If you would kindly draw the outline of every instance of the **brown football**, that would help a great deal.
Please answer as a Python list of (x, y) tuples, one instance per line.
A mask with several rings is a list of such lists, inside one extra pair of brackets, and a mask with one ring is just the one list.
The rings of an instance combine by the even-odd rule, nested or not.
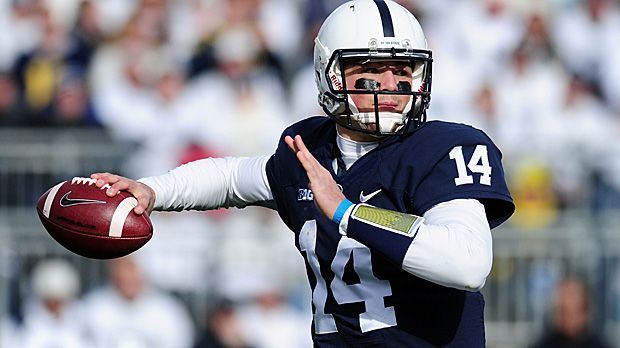
[(37, 203), (37, 211), (43, 225), (50, 235), (59, 243), (72, 252), (89, 258), (106, 259), (121, 257), (131, 253), (143, 246), (152, 236), (153, 226), (147, 214), (138, 215), (132, 212), (138, 201), (130, 194), (123, 191), (113, 197), (107, 196), (105, 192), (107, 187), (99, 188), (95, 185), (95, 179), (77, 177), (70, 180), (62, 182), (51, 188), (40, 197)]

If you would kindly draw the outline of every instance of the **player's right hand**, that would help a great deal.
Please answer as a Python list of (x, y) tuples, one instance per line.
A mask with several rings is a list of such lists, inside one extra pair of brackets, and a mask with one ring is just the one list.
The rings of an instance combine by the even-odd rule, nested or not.
[(323, 214), (330, 219), (333, 219), (335, 213), (340, 203), (346, 198), (328, 170), (322, 166), (307, 148), (300, 135), (296, 135), (294, 138), (290, 136), (286, 136), (284, 140), (290, 149), (296, 154), (297, 158), (305, 170), (309, 180), (308, 188), (312, 190), (314, 198), (314, 202)]
[(126, 191), (133, 195), (137, 200), (138, 204), (133, 211), (138, 215), (145, 213), (150, 214), (153, 209), (155, 201), (155, 193), (153, 189), (146, 185), (137, 181), (119, 175), (108, 173), (93, 173), (89, 177), (96, 180), (96, 186), (100, 188), (107, 184), (111, 186), (106, 191), (107, 196), (113, 197), (121, 191)]

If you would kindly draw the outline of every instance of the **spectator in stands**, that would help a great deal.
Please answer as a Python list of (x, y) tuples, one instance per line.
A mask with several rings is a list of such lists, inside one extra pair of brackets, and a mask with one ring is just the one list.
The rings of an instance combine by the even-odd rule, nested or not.
[(31, 284), (33, 296), (25, 305), (23, 313), (24, 319), (18, 335), (19, 347), (28, 348), (44, 348), (49, 347), (77, 348), (93, 346), (86, 334), (84, 323), (84, 315), (80, 303), (77, 299), (80, 287), (80, 281), (77, 271), (68, 262), (61, 259), (50, 259), (39, 262), (33, 271)]
[(549, 61), (557, 59), (557, 55), (550, 36), (549, 29), (549, 24), (547, 18), (542, 13), (534, 12), (524, 17), (524, 19), (526, 28), (519, 44), (521, 49), (529, 54), (530, 58), (539, 61)]
[(15, 126), (22, 125), (23, 121), (20, 117), (19, 94), (17, 85), (10, 73), (0, 72), (0, 127)]
[(499, 146), (503, 148), (502, 140), (499, 134), (501, 127), (501, 123), (503, 119), (498, 110), (498, 98), (493, 79), (488, 79), (479, 83), (479, 87), (471, 93), (471, 98), (468, 102), (466, 107), (459, 113), (451, 117), (453, 121), (468, 124), (483, 130), (493, 139), (495, 139)]
[(194, 348), (252, 348), (247, 339), (242, 328), (233, 302), (226, 299), (219, 299), (210, 311), (207, 320), (207, 327), (200, 335)]
[(64, 50), (66, 46), (67, 33), (63, 31), (47, 8), (41, 8), (40, 13), (40, 20), (39, 24), (42, 29), (41, 39), (34, 48), (23, 53), (19, 58), (14, 67), (14, 72), (23, 95), (25, 111), (28, 115), (28, 123), (33, 126), (38, 126), (46, 123), (46, 109), (52, 104), (64, 58)]
[(302, 313), (289, 304), (281, 291), (274, 284), (270, 284), (258, 292), (252, 302), (239, 308), (238, 315), (242, 330), (250, 343), (258, 348), (308, 348), (313, 347), (311, 333), (307, 328), (311, 326), (312, 316), (309, 312)]
[(423, 15), (423, 25), (428, 34), (427, 41), (431, 44), (435, 61), (433, 71), (433, 106), (429, 111), (429, 119), (444, 119), (458, 116), (466, 109), (473, 93), (480, 89), (480, 84), (491, 78), (495, 79), (507, 69), (507, 59), (518, 44), (523, 32), (523, 25), (517, 12), (504, 1), (498, 0), (483, 0), (479, 1), (450, 1), (442, 7), (434, 2), (419, 1), (421, 8), (430, 7), (432, 11)]
[[(191, 98), (199, 103), (199, 109), (202, 113), (195, 115), (199, 118), (190, 121), (201, 134), (200, 138), (207, 139), (216, 146), (215, 151), (225, 155), (236, 155), (249, 156), (273, 149), (275, 145), (273, 141), (288, 121), (286, 117), (287, 100), (282, 82), (261, 57), (264, 53), (264, 48), (256, 31), (250, 26), (244, 24), (229, 26), (218, 34), (213, 44), (214, 55), (217, 62), (217, 69), (194, 79), (188, 87)], [(213, 104), (218, 107), (213, 109)]]
[(89, 67), (93, 55), (104, 38), (100, 26), (100, 19), (97, 6), (90, 0), (85, 0), (80, 3), (77, 13), (76, 21), (69, 35), (69, 45), (66, 50), (65, 61), (69, 65), (78, 67), (81, 71), (86, 71)]
[(296, 68), (290, 79), (290, 89), (289, 93), (292, 112), (288, 115), (289, 121), (298, 121), (310, 115), (324, 115), (324, 112), (314, 98), (309, 98), (308, 95), (318, 95), (319, 92), (315, 82), (316, 74), (314, 69), (313, 58), (314, 40), (324, 20), (331, 11), (335, 9), (328, 5), (325, 0), (309, 0), (305, 2), (304, 12), (304, 31), (299, 48), (299, 56), (295, 66)]
[(498, 73), (493, 77), (494, 85), (494, 91), (497, 97), (498, 113), (501, 117), (496, 134), (496, 140), (504, 146), (503, 151), (506, 155), (511, 156), (513, 163), (517, 160), (534, 157), (544, 160), (548, 160), (548, 143), (555, 141), (547, 134), (550, 128), (557, 126), (554, 122), (564, 102), (564, 94), (570, 78), (561, 65), (553, 61), (539, 60), (533, 51), (520, 46), (513, 51), (507, 68)]
[(559, 282), (556, 288), (553, 300), (553, 308), (550, 316), (551, 321), (550, 325), (539, 339), (530, 347), (535, 348), (603, 348), (610, 347), (602, 336), (600, 336), (592, 326), (591, 315), (590, 297), (585, 282), (579, 278), (569, 277)]
[(214, 16), (210, 22), (217, 24), (205, 33), (191, 62), (190, 76), (193, 76), (217, 68), (219, 57), (215, 45), (218, 39), (222, 34), (243, 31), (250, 32), (256, 42), (252, 44), (258, 46), (260, 55), (256, 58), (261, 60), (261, 63), (270, 68), (284, 82), (291, 60), (296, 59), (300, 47), (299, 43), (302, 36), (301, 19), (297, 16), (296, 5), (289, 1), (271, 0), (229, 0), (221, 3), (221, 7), (218, 12), (220, 16)]
[(37, 126), (62, 127), (99, 127), (101, 126), (94, 110), (82, 71), (76, 67), (67, 67), (58, 72), (58, 82), (50, 105), (41, 111), (39, 120), (37, 122)]
[(0, 46), (2, 54), (0, 54), (0, 69), (7, 71), (14, 67), (19, 57), (27, 52), (34, 50), (41, 40), (43, 34), (42, 21), (42, 14), (44, 10), (43, 2), (39, 1), (2, 1), (0, 4)]
[[(152, 127), (159, 127), (156, 106), (157, 96), (154, 89), (161, 76), (161, 66), (169, 66), (168, 62), (167, 53), (161, 44), (162, 38), (154, 33), (162, 30), (155, 27), (163, 24), (152, 19), (158, 17), (145, 9), (138, 7), (116, 39), (105, 44), (94, 55), (89, 73), (89, 82), (92, 88), (95, 109), (102, 122), (120, 142), (139, 143), (143, 140), (144, 134), (152, 134)], [(163, 122), (169, 129), (175, 126), (174, 122)]]
[(107, 286), (94, 290), (85, 297), (86, 318), (84, 319), (88, 331), (95, 341), (94, 347), (106, 348), (111, 347), (147, 347), (176, 348), (191, 347), (194, 339), (194, 329), (192, 320), (183, 304), (169, 294), (161, 292), (149, 286), (144, 280), (140, 267), (131, 255), (123, 258), (112, 260), (109, 265), (109, 281)]
[[(617, 174), (608, 164), (620, 161), (615, 148), (619, 147), (618, 132), (615, 126), (616, 121), (609, 109), (595, 93), (595, 88), (587, 81), (582, 79), (577, 75), (573, 75), (567, 87), (564, 91), (565, 96), (562, 107), (545, 130), (549, 138), (554, 140), (548, 146), (553, 154), (550, 158), (549, 164), (553, 167), (555, 187), (560, 200), (561, 207), (571, 209), (592, 207), (597, 210), (609, 208), (614, 196), (620, 197), (620, 188), (616, 178)], [(603, 185), (607, 189), (597, 192), (591, 189), (597, 185)], [(601, 181), (593, 186), (593, 180)]]
[(552, 35), (560, 57), (569, 70), (577, 75), (583, 80), (597, 87), (599, 92), (602, 80), (608, 72), (604, 70), (607, 66), (603, 65), (603, 60), (607, 59), (609, 51), (617, 51), (617, 39), (620, 32), (620, 10), (613, 0), (584, 0), (571, 3), (560, 8), (552, 23)]

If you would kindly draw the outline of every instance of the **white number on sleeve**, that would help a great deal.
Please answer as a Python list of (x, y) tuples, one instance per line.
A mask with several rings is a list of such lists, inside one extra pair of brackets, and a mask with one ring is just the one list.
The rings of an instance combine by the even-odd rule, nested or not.
[[(372, 271), (371, 254), (367, 246), (347, 237), (342, 237), (339, 242), (335, 257), (331, 264), (331, 268), (335, 275), (330, 287), (337, 303), (342, 304), (358, 302), (364, 302), (366, 311), (359, 315), (361, 331), (365, 332), (397, 325), (394, 307), (385, 307), (383, 298), (392, 294), (390, 283), (385, 280), (381, 280), (375, 277)], [(320, 334), (328, 333), (337, 331), (333, 315), (325, 313), (325, 304), (327, 297), (326, 283), (320, 272), (319, 262), (316, 255), (316, 238), (317, 228), (315, 219), (305, 223), (301, 230), (299, 239), (301, 250), (306, 252), (308, 262), (317, 280), (312, 296), (315, 309), (314, 319), (315, 323), (315, 333)], [(347, 285), (343, 279), (345, 268), (351, 257), (353, 257), (353, 267), (360, 280), (358, 284)]]
[(456, 146), (449, 152), (450, 159), (453, 159), (456, 163), (458, 175), (455, 179), (455, 185), (458, 186), (465, 184), (473, 184), (473, 177), (469, 175), (467, 169), (474, 173), (480, 173), (480, 184), (490, 186), (491, 184), (491, 176), (492, 168), (489, 164), (487, 148), (486, 145), (477, 145), (466, 167), (462, 147), (463, 146)]

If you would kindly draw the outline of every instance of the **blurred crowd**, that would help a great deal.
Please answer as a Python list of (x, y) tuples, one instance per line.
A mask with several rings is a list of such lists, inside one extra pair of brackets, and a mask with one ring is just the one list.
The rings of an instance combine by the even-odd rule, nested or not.
[(41, 348), (53, 347), (66, 348), (182, 348), (311, 347), (308, 317), (288, 307), (279, 293), (264, 293), (242, 306), (233, 300), (222, 297), (213, 301), (204, 314), (203, 325), (197, 325), (192, 312), (182, 300), (170, 293), (153, 286), (144, 275), (140, 262), (131, 256), (106, 262), (106, 277), (101, 285), (87, 289), (82, 288), (82, 278), (74, 265), (65, 258), (49, 258), (40, 260), (34, 265), (22, 303), (11, 318), (0, 317), (0, 347)]
[[(318, 106), (312, 61), (313, 39), (324, 17), (343, 0), (0, 0), (0, 127), (45, 128), (94, 128), (110, 132), (116, 141), (132, 146), (122, 174), (137, 178), (162, 173), (180, 164), (207, 156), (251, 156), (273, 152), (282, 129), (296, 120), (323, 113)], [(553, 225), (561, 211), (584, 209), (597, 213), (620, 208), (620, 0), (398, 0), (419, 18), (434, 56), (432, 98), (428, 118), (468, 123), (487, 132), (503, 151), (506, 172), (518, 209), (511, 223), (525, 230)], [(308, 296), (302, 260), (293, 247), (293, 237), (273, 213), (248, 207), (240, 220), (238, 211), (196, 212), (181, 214), (152, 214), (157, 234), (137, 256), (144, 278), (158, 288), (180, 293), (209, 293), (220, 300), (205, 323), (214, 323), (197, 343), (204, 347), (219, 347), (209, 340), (219, 340), (222, 347), (247, 347), (308, 346), (309, 324), (301, 332), (264, 329), (309, 322), (307, 299), (291, 298), (291, 294)], [(244, 309), (242, 319), (235, 317), (240, 303), (252, 303)], [(240, 340), (239, 329), (255, 330), (247, 334), (248, 340)], [(94, 299), (113, 301), (113, 294), (103, 293)], [(126, 347), (140, 347), (130, 336)], [(199, 337), (188, 328), (178, 330)]]
[[(126, 173), (136, 176), (155, 174), (202, 155), (253, 155), (272, 151), (281, 129), (293, 121), (322, 112), (317, 105), (311, 57), (312, 40), (324, 16), (343, 1), (327, 0), (129, 0), (2, 0), (0, 9), (0, 126), (64, 127), (71, 126), (106, 128), (122, 141), (138, 145)], [(428, 118), (461, 121), (481, 128), (493, 137), (504, 153), (515, 193), (523, 208), (592, 208), (596, 210), (620, 206), (618, 195), (620, 164), (617, 158), (620, 105), (620, 12), (618, 0), (447, 0), (433, 1), (399, 0), (420, 18), (434, 55), (433, 98)], [(522, 209), (523, 220), (547, 222), (543, 216), (533, 219)]]
[[(322, 113), (317, 104), (311, 56), (313, 38), (323, 18), (343, 0), (1, 0), (0, 5), (0, 126), (37, 127), (97, 127), (107, 129), (120, 141), (136, 145), (125, 174), (136, 176), (157, 174), (188, 160), (210, 155), (252, 155), (272, 152), (281, 129), (300, 118)], [(619, 116), (620, 112), (620, 5), (618, 0), (440, 0), (436, 1), (398, 0), (420, 18), (434, 56), (433, 94), (429, 118), (469, 123), (486, 131), (503, 150), (510, 183), (520, 208), (514, 222), (531, 229), (552, 223), (559, 209), (585, 208), (599, 211), (620, 206)]]

